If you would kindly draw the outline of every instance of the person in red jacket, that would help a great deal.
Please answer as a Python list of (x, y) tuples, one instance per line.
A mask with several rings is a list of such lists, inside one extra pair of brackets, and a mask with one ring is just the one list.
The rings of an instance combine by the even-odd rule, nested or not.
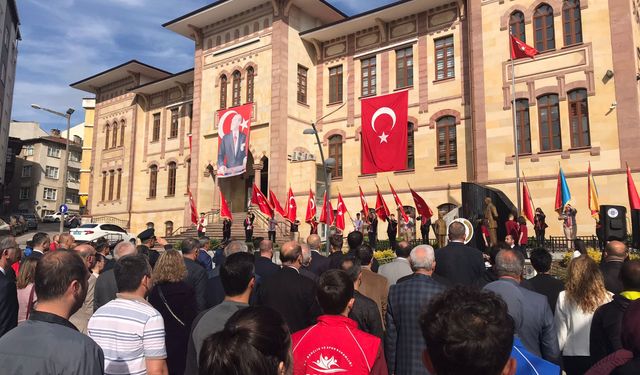
[(511, 235), (515, 242), (516, 247), (517, 246), (519, 245), (518, 241), (519, 237), (519, 226), (517, 222), (515, 221), (515, 217), (513, 214), (509, 214), (508, 219), (505, 223), (506, 235)]
[(317, 324), (292, 334), (292, 341), (294, 364), (293, 375), (318, 375), (330, 373), (364, 374), (387, 375), (388, 371), (384, 355), (381, 339), (358, 329), (357, 323), (347, 317), (354, 303), (354, 287), (353, 283), (345, 271), (335, 269), (324, 272), (319, 279), (317, 291), (317, 299), (325, 315), (319, 316)]

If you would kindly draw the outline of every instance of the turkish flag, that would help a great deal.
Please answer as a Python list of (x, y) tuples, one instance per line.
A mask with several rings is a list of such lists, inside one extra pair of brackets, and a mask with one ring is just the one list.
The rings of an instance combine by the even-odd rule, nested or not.
[(640, 198), (636, 189), (635, 183), (634, 183), (629, 166), (627, 164), (627, 184), (629, 200), (630, 210), (640, 210)]
[(282, 217), (285, 217), (286, 215), (285, 211), (281, 206), (274, 192), (270, 189), (269, 190), (269, 201), (270, 205), (274, 208), (275, 212), (279, 213)]
[[(321, 213), (319, 222), (326, 223), (324, 224), (330, 225), (334, 222), (333, 209), (330, 200), (328, 201), (325, 193), (324, 195), (323, 202), (322, 212)], [(328, 215), (329, 215), (327, 218), (327, 211), (329, 211)]]
[(377, 190), (376, 205), (375, 210), (378, 216), (381, 220), (386, 221), (388, 217), (390, 214), (390, 212), (378, 188)]
[(409, 219), (408, 216), (405, 212), (404, 208), (399, 198), (392, 185), (389, 183), (390, 188), (396, 204), (405, 223), (408, 223)]
[(198, 213), (197, 211), (195, 202), (191, 193), (190, 188), (188, 192), (189, 197), (191, 216), (191, 220), (194, 225), (197, 225), (198, 221)]
[(407, 166), (407, 160), (405, 156), (407, 146), (408, 91), (405, 90), (391, 94), (364, 99), (361, 102), (362, 124), (362, 174), (373, 174), (379, 172), (405, 170)]
[(416, 206), (416, 211), (421, 215), (423, 222), (428, 220), (429, 219), (433, 216), (433, 212), (432, 211), (423, 198), (419, 196), (417, 192), (410, 188), (411, 193), (415, 204)]
[(525, 57), (534, 58), (535, 55), (539, 54), (538, 50), (528, 45), (521, 40), (514, 36), (515, 35), (510, 34), (510, 39), (511, 59), (517, 59)]
[(315, 218), (316, 214), (316, 206), (315, 197), (312, 191), (310, 189), (309, 191), (308, 204), (306, 213), (305, 220), (307, 223), (312, 221)]
[(251, 200), (251, 204), (255, 204), (259, 207), (260, 211), (270, 218), (274, 217), (273, 216), (273, 208), (269, 204), (268, 200), (260, 190), (254, 183), (253, 188)]
[(221, 190), (220, 192), (220, 217), (223, 218), (227, 218), (231, 220), (233, 220), (233, 218), (231, 212), (229, 208), (226, 200)]
[(288, 192), (287, 199), (287, 203), (286, 216), (285, 216), (290, 222), (294, 222), (296, 220), (297, 212), (297, 206), (291, 187)]
[(529, 220), (534, 225), (535, 215), (532, 201), (528, 186), (524, 180), (523, 182), (523, 195), (522, 199), (523, 205), (523, 216)]
[(366, 221), (369, 214), (369, 208), (362, 190), (359, 186), (360, 198), (362, 206), (363, 213), (365, 217), (365, 219)]
[(338, 197), (337, 213), (336, 222), (336, 227), (340, 229), (340, 230), (344, 230), (345, 228), (345, 216), (347, 213), (346, 205), (345, 205), (342, 197), (340, 193), (339, 192)]

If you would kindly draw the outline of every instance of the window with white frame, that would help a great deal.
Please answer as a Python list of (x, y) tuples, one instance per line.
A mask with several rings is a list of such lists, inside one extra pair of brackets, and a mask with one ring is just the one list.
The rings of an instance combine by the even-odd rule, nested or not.
[(81, 161), (81, 153), (76, 151), (71, 151), (69, 156), (69, 160), (75, 162), (77, 162)]
[(61, 149), (57, 147), (51, 146), (49, 146), (48, 149), (47, 154), (49, 157), (60, 158), (61, 156)]
[(80, 176), (80, 171), (70, 170), (68, 172), (68, 181), (76, 183), (79, 182)]
[(24, 147), (25, 155), (26, 156), (33, 156), (34, 154), (34, 146), (32, 145), (28, 145)]
[(57, 198), (57, 189), (51, 188), (44, 188), (44, 192), (43, 197), (44, 200), (55, 201)]
[(31, 177), (32, 167), (31, 165), (26, 165), (28, 166), (23, 166), (22, 169), (21, 177)]
[(19, 199), (22, 200), (28, 200), (30, 196), (31, 191), (30, 187), (21, 187), (19, 191)]
[(56, 179), (60, 178), (59, 177), (59, 168), (50, 166), (46, 166), (45, 173), (47, 178)]

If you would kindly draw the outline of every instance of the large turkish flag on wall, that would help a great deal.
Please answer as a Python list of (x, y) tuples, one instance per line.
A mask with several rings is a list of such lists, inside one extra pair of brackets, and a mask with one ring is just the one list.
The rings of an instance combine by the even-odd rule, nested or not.
[(395, 93), (361, 100), (362, 126), (362, 174), (371, 174), (379, 172), (405, 170), (407, 166), (407, 159), (406, 155), (407, 145), (408, 90)]

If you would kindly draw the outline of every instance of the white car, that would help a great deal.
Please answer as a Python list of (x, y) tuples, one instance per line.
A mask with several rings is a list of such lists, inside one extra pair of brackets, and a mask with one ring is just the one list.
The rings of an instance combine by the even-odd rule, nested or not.
[[(52, 222), (59, 223), (63, 218), (63, 214), (59, 212), (55, 212), (57, 213), (45, 215), (42, 219), (42, 222)], [(64, 214), (64, 218), (66, 218), (68, 214)]]
[(80, 226), (80, 227), (70, 230), (70, 234), (73, 235), (77, 242), (90, 242), (102, 237), (104, 237), (111, 243), (115, 243), (121, 241), (128, 241), (131, 239), (131, 235), (118, 225), (110, 224), (88, 223)]

